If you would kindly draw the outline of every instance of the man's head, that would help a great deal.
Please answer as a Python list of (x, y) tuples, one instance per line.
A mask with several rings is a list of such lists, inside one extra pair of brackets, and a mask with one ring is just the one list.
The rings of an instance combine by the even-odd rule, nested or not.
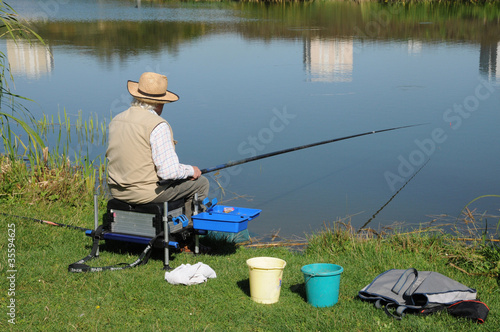
[(167, 90), (168, 82), (167, 77), (163, 75), (151, 72), (145, 72), (140, 77), (139, 82), (128, 81), (127, 86), (129, 93), (138, 100), (150, 104), (163, 104), (176, 101), (180, 98), (176, 94)]

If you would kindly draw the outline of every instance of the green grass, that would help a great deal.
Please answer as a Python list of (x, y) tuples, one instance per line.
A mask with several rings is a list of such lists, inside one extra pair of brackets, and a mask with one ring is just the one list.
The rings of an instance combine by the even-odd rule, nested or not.
[[(474, 268), (465, 266), (468, 272), (464, 273), (449, 264), (451, 256), (475, 254), (477, 248), (455, 241), (452, 237), (429, 234), (396, 233), (383, 238), (363, 240), (335, 225), (309, 237), (309, 247), (303, 252), (294, 252), (282, 247), (256, 249), (226, 244), (212, 255), (172, 254), (171, 264), (174, 268), (184, 263), (204, 262), (215, 270), (218, 277), (203, 284), (191, 286), (175, 286), (165, 282), (161, 250), (156, 252), (148, 264), (130, 270), (75, 274), (67, 272), (67, 266), (90, 253), (91, 240), (82, 232), (66, 228), (51, 226), (13, 217), (0, 216), (0, 259), (2, 276), (6, 276), (8, 248), (8, 229), (15, 225), (15, 265), (16, 271), (15, 292), (16, 310), (15, 327), (7, 322), (7, 305), (12, 297), (8, 295), (8, 280), (4, 277), (0, 279), (2, 317), (0, 324), (1, 330), (70, 330), (213, 331), (333, 331), (343, 330), (366, 331), (461, 331), (468, 330), (495, 331), (499, 325), (500, 292), (497, 275), (479, 276)], [(466, 285), (478, 290), (478, 295), (491, 309), (488, 319), (483, 326), (442, 313), (424, 317), (409, 315), (400, 322), (387, 317), (384, 312), (358, 299), (357, 292), (371, 281), (378, 274), (388, 269), (409, 267), (440, 272)], [(306, 303), (303, 276), (300, 269), (304, 264), (329, 262), (341, 265), (344, 269), (341, 279), (339, 303), (329, 308), (315, 308)], [(287, 261), (279, 302), (271, 305), (259, 304), (252, 301), (249, 292), (249, 274), (246, 259), (258, 256), (278, 257)], [(93, 208), (91, 202), (71, 207), (59, 202), (36, 204), (18, 201), (3, 201), (0, 211), (89, 228), (93, 228)], [(103, 242), (100, 259), (92, 262), (93, 266), (132, 262), (140, 251), (119, 251), (105, 247)], [(498, 247), (490, 247), (498, 256)]]

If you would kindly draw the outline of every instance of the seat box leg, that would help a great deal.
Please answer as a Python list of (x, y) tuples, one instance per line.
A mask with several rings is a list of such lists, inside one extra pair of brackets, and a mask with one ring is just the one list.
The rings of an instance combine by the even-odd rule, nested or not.
[[(197, 215), (199, 211), (199, 204), (198, 197), (198, 193), (195, 193), (194, 200), (194, 208), (193, 215)], [(195, 232), (195, 248), (194, 252), (195, 254), (199, 254), (199, 236), (198, 232)]]
[(169, 233), (168, 216), (168, 202), (164, 202), (164, 213), (163, 217), (164, 227), (164, 270), (168, 271), (172, 269), (171, 268), (169, 264), (169, 237), (170, 231)]

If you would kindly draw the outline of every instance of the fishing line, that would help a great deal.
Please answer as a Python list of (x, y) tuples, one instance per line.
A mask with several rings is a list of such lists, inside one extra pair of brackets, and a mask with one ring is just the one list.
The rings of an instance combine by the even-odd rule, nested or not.
[[(208, 173), (249, 162), (266, 158), (299, 150), (321, 145), (340, 141), (354, 138), (373, 134), (396, 130), (406, 128), (418, 126), (426, 124), (425, 122), (421, 124), (416, 124), (385, 129), (366, 132), (364, 133), (352, 135), (323, 141), (295, 147), (277, 151), (259, 155), (252, 157), (247, 158), (237, 161), (232, 161), (213, 167), (200, 170), (202, 174)], [(177, 180), (166, 180), (164, 179), (157, 182), (157, 185), (165, 185), (172, 184)]]
[(377, 214), (378, 214), (395, 198), (401, 191), (426, 165), (430, 160), (429, 158), (403, 185), (386, 203), (374, 214), (372, 216), (357, 232), (358, 234), (375, 218)]
[(1, 212), (0, 213), (1, 215), (24, 219), (35, 221), (40, 223), (59, 227), (64, 227), (73, 229), (81, 231), (91, 231), (93, 230), (89, 229), (72, 225), (68, 225), (45, 220), (31, 217), (22, 216), (9, 214)]

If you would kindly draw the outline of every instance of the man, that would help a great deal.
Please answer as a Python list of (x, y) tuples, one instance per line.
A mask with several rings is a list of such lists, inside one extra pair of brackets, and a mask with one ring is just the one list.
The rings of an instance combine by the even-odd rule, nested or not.
[[(108, 183), (112, 197), (133, 204), (158, 203), (182, 198), (186, 198), (185, 211), (186, 216), (191, 217), (195, 192), (199, 194), (199, 199), (203, 200), (208, 195), (209, 185), (208, 181), (201, 173), (200, 169), (196, 166), (181, 164), (175, 151), (175, 143), (172, 130), (167, 121), (160, 116), (166, 103), (174, 102), (180, 99), (177, 95), (167, 90), (168, 81), (166, 76), (150, 72), (146, 72), (141, 75), (139, 82), (128, 81), (127, 87), (129, 92), (134, 98), (129, 109), (115, 116), (109, 124), (109, 144), (106, 154), (108, 161)], [(158, 186), (156, 182), (161, 179), (172, 180), (170, 185)]]

